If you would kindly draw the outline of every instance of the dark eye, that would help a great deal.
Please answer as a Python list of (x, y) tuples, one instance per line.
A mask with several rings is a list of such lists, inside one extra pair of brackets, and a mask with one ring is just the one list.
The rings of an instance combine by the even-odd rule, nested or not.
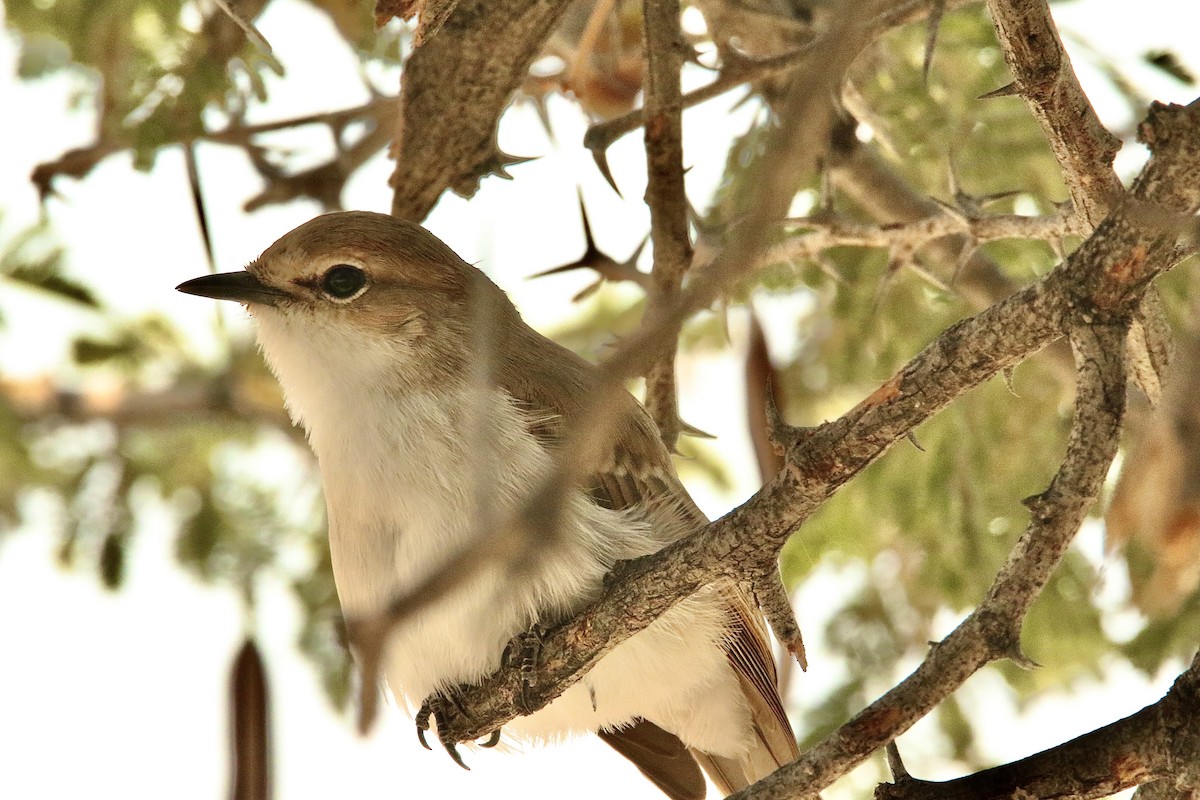
[(330, 296), (337, 299), (348, 299), (360, 291), (366, 282), (366, 277), (362, 269), (344, 264), (331, 267), (324, 275), (321, 284), (323, 291)]

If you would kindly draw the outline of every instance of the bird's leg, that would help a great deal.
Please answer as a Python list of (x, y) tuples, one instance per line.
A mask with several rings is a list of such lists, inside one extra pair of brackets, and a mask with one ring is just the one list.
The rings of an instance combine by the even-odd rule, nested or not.
[[(541, 623), (535, 623), (530, 629), (519, 634), (511, 640), (502, 653), (501, 663), (506, 666), (516, 664), (521, 674), (521, 686), (517, 701), (518, 710), (524, 715), (532, 714), (535, 710), (527, 695), (533, 684), (533, 677), (539, 664), (543, 641), (548, 628)], [(449, 710), (466, 717), (466, 711), (458, 700), (458, 692), (451, 691), (434, 693), (424, 701), (415, 717), (419, 742), (427, 749), (431, 749), (424, 734), (436, 724), (439, 739), (444, 749), (459, 766), (468, 769), (457, 750), (457, 744), (446, 731), (448, 726), (444, 724)], [(502, 729), (496, 729), (479, 746), (493, 748), (499, 743)]]
[(539, 662), (546, 629), (541, 623), (535, 623), (530, 629), (519, 634), (509, 643), (504, 652), (503, 660), (505, 664), (517, 664), (521, 674), (521, 684), (517, 702), (518, 710), (525, 716), (536, 710), (529, 701), (528, 693), (533, 683), (533, 676), (537, 669)]

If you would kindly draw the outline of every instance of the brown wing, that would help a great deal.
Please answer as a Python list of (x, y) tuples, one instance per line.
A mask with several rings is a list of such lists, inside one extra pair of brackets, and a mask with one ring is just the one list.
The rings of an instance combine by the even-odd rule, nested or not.
[[(729, 662), (737, 675), (749, 705), (759, 745), (741, 759), (725, 759), (694, 751), (694, 757), (726, 795), (759, 779), (799, 756), (795, 738), (778, 694), (776, 671), (763, 619), (753, 602), (731, 583), (720, 588), (729, 612), (729, 633), (725, 644)], [(589, 492), (599, 505), (618, 510), (640, 505), (671, 510), (678, 518), (677, 534), (683, 535), (709, 522), (677, 478), (668, 453), (650, 416), (631, 395), (623, 396), (626, 414), (610, 458), (588, 481)], [(594, 366), (522, 325), (523, 346), (501, 348), (518, 362), (501, 371), (501, 386), (530, 411), (534, 434), (553, 450), (560, 443), (564, 422), (575, 418), (594, 378)], [(601, 735), (666, 791), (650, 771), (669, 769), (651, 750), (617, 746), (611, 738), (622, 734)]]

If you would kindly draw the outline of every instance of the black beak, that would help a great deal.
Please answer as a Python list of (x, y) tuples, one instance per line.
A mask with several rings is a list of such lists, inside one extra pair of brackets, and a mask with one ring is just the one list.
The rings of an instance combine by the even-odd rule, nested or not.
[(177, 286), (176, 290), (184, 293), (216, 299), (274, 306), (288, 295), (282, 291), (264, 284), (248, 271), (237, 271), (204, 276), (187, 281)]

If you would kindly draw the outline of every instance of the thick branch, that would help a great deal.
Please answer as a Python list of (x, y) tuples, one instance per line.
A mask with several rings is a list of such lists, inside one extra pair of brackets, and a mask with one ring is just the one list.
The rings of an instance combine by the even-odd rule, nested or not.
[(1154, 781), (1159, 793), (1169, 797), (1177, 778), (1183, 778), (1200, 763), (1200, 728), (1194, 722), (1200, 718), (1200, 656), (1190, 666), (1180, 677), (1160, 701), (1126, 718), (1025, 759), (947, 782), (929, 782), (908, 777), (877, 787), (875, 800), (1002, 800), (1021, 796), (1053, 800), (1057, 798), (1084, 800), (1105, 797), (1133, 786)]
[(1085, 234), (1099, 224), (1117, 201), (1122, 188), (1111, 165), (1122, 143), (1102, 125), (1076, 78), (1051, 16), (1047, 0), (989, 0), (988, 5), (994, 21), (1006, 62), (1014, 75), (1015, 85), (1043, 129), (1058, 162), (1075, 208), (1082, 218), (1079, 232)]

